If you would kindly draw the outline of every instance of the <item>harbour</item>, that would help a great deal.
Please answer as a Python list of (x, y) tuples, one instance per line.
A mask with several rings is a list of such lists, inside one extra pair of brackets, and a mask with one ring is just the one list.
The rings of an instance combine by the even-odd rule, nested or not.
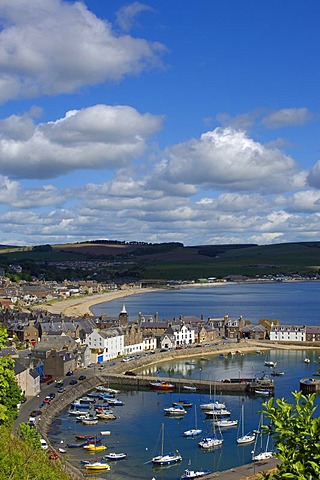
[[(125, 405), (114, 408), (117, 420), (92, 427), (82, 426), (69, 416), (66, 409), (53, 420), (49, 433), (49, 438), (53, 445), (62, 445), (74, 438), (75, 434), (92, 433), (98, 436), (103, 429), (110, 430), (110, 435), (105, 442), (109, 451), (119, 449), (127, 453), (127, 458), (121, 462), (113, 462), (109, 472), (99, 472), (98, 478), (112, 478), (116, 480), (126, 478), (154, 478), (161, 480), (171, 480), (178, 479), (186, 468), (205, 468), (211, 470), (214, 479), (218, 472), (224, 472), (225, 478), (238, 478), (229, 476), (237, 467), (250, 468), (253, 444), (239, 447), (236, 443), (237, 428), (223, 429), (224, 445), (211, 451), (203, 451), (198, 447), (199, 438), (183, 438), (182, 432), (190, 427), (191, 416), (190, 409), (184, 417), (175, 418), (165, 415), (164, 409), (173, 403), (183, 399), (190, 401), (199, 411), (199, 424), (204, 433), (209, 434), (213, 422), (200, 411), (200, 404), (214, 397), (224, 400), (232, 414), (231, 418), (239, 419), (241, 406), (245, 406), (248, 420), (247, 429), (252, 430), (257, 428), (261, 408), (265, 398), (258, 395), (251, 395), (246, 392), (237, 390), (241, 384), (241, 376), (258, 375), (262, 372), (270, 375), (270, 369), (264, 366), (265, 355), (261, 355), (253, 351), (241, 356), (223, 359), (215, 355), (205, 359), (201, 357), (197, 358), (194, 365), (187, 365), (185, 359), (176, 359), (147, 366), (135, 377), (118, 376), (118, 381), (109, 371), (99, 376), (99, 380), (111, 386), (116, 382), (121, 391), (119, 396)], [(305, 373), (310, 373), (319, 354), (319, 350), (309, 350), (308, 355), (311, 359), (311, 365), (303, 363), (307, 351), (276, 350), (269, 351), (268, 357), (276, 361), (278, 366), (284, 369), (284, 376), (274, 378), (276, 396), (290, 397), (290, 392), (299, 388), (299, 382)], [(150, 463), (157, 440), (158, 430), (164, 421), (171, 447), (180, 450), (183, 460), (176, 465), (154, 468)], [(170, 392), (164, 393), (151, 390), (147, 385), (151, 379), (160, 379), (174, 383), (176, 388)], [(80, 458), (99, 458), (99, 454), (88, 454), (78, 449), (67, 451), (68, 461), (81, 470)], [(192, 384), (201, 387), (195, 392), (182, 391), (182, 384)], [(240, 377), (240, 383), (223, 382), (227, 373), (231, 379)], [(253, 470), (264, 466), (251, 466)], [(144, 377), (143, 385), (137, 382)], [(221, 390), (224, 385), (227, 390)]]

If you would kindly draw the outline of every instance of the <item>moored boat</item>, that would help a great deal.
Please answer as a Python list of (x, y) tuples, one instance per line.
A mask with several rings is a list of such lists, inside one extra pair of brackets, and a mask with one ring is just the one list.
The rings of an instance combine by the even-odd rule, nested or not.
[(150, 382), (149, 385), (151, 388), (157, 390), (170, 391), (174, 390), (175, 386), (175, 385), (170, 382), (164, 381), (157, 381), (155, 382)]
[(111, 460), (112, 461), (125, 459), (127, 456), (127, 454), (125, 453), (121, 453), (111, 452), (107, 454), (103, 457), (107, 460)]
[(210, 470), (206, 470), (196, 471), (187, 469), (183, 472), (185, 473), (180, 477), (180, 480), (186, 480), (203, 477), (212, 473), (211, 472)]
[(234, 427), (238, 425), (238, 420), (224, 419), (216, 419), (218, 420), (214, 420), (214, 425), (219, 427), (222, 428)]
[(94, 470), (92, 471), (99, 470), (103, 470), (108, 471), (110, 470), (110, 466), (105, 462), (91, 462), (93, 463), (88, 463), (84, 464), (84, 468), (87, 470)]
[(175, 405), (177, 406), (173, 406), (166, 408), (164, 408), (165, 413), (168, 415), (182, 416), (186, 414), (187, 412), (184, 407), (181, 406), (183, 405)]
[(161, 431), (161, 451), (159, 455), (152, 458), (151, 462), (155, 465), (170, 465), (182, 461), (182, 457), (178, 450), (168, 453), (164, 454), (164, 424), (162, 424)]

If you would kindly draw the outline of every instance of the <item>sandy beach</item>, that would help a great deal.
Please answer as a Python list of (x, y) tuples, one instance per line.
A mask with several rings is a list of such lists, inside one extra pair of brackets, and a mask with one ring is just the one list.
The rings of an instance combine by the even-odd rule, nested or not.
[(115, 291), (106, 292), (102, 294), (100, 294), (82, 297), (74, 297), (69, 299), (58, 301), (52, 305), (46, 304), (42, 304), (41, 306), (37, 306), (37, 309), (41, 309), (53, 314), (62, 314), (69, 317), (89, 316), (93, 315), (90, 309), (93, 305), (110, 301), (121, 298), (125, 298), (128, 296), (139, 294), (143, 294), (160, 290), (153, 288), (137, 288), (125, 288)]

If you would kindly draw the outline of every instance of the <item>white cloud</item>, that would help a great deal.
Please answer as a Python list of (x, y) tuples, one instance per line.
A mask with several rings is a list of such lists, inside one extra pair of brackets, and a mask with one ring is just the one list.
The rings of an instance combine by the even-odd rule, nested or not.
[(212, 131), (202, 134), (200, 138), (169, 147), (164, 154), (164, 160), (158, 164), (155, 179), (155, 183), (161, 179), (172, 184), (177, 184), (181, 183), (219, 189), (249, 191), (255, 190), (265, 193), (278, 192), (290, 189), (296, 179), (298, 169), (294, 160), (277, 149), (270, 149), (248, 137), (243, 131), (238, 131), (231, 128), (218, 128)]
[(128, 35), (116, 35), (109, 23), (98, 18), (86, 8), (85, 4), (81, 2), (70, 3), (60, 0), (1, 0), (0, 8), (0, 102), (21, 97), (30, 98), (45, 94), (50, 95), (73, 92), (83, 86), (109, 81), (119, 80), (127, 74), (137, 74), (147, 68), (160, 65), (159, 55), (163, 53), (164, 47), (158, 43), (132, 37)]
[(91, 169), (120, 167), (144, 152), (147, 138), (161, 128), (162, 117), (149, 114), (141, 114), (133, 108), (126, 106), (117, 106), (97, 105), (86, 109), (67, 112), (65, 117), (53, 122), (44, 123), (36, 125), (28, 118), (19, 118), (15, 116), (2, 121), (4, 126), (3, 133), (0, 137), (0, 167), (1, 173), (18, 178), (52, 178), (77, 169)]
[(310, 120), (311, 116), (310, 112), (305, 108), (288, 108), (275, 111), (265, 116), (262, 121), (266, 127), (271, 128), (279, 128), (289, 126), (299, 125), (303, 125)]
[(320, 211), (320, 192), (316, 190), (307, 190), (301, 191), (295, 193), (290, 197), (288, 199), (286, 205), (288, 211), (293, 212), (303, 212), (307, 213), (318, 212)]
[(312, 187), (314, 187), (320, 189), (320, 161), (317, 161), (307, 175), (307, 183)]
[(138, 14), (142, 12), (149, 11), (154, 11), (151, 7), (145, 4), (136, 1), (131, 4), (123, 6), (117, 13), (117, 23), (123, 31), (128, 32), (132, 27)]

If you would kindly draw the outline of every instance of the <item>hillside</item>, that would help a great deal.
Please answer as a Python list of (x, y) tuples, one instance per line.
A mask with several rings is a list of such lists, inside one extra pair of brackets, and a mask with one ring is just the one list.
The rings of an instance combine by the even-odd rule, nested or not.
[(252, 277), (265, 275), (290, 274), (314, 275), (320, 270), (320, 242), (289, 243), (259, 246), (250, 244), (238, 245), (211, 245), (185, 246), (179, 242), (156, 244), (109, 241), (100, 240), (73, 244), (53, 245), (41, 245), (33, 247), (14, 247), (0, 249), (0, 265), (7, 272), (16, 265), (20, 265), (24, 274), (49, 279), (66, 279), (94, 278), (100, 281), (133, 281), (142, 279), (195, 280), (199, 278), (215, 277), (219, 278), (231, 275), (244, 275)]

